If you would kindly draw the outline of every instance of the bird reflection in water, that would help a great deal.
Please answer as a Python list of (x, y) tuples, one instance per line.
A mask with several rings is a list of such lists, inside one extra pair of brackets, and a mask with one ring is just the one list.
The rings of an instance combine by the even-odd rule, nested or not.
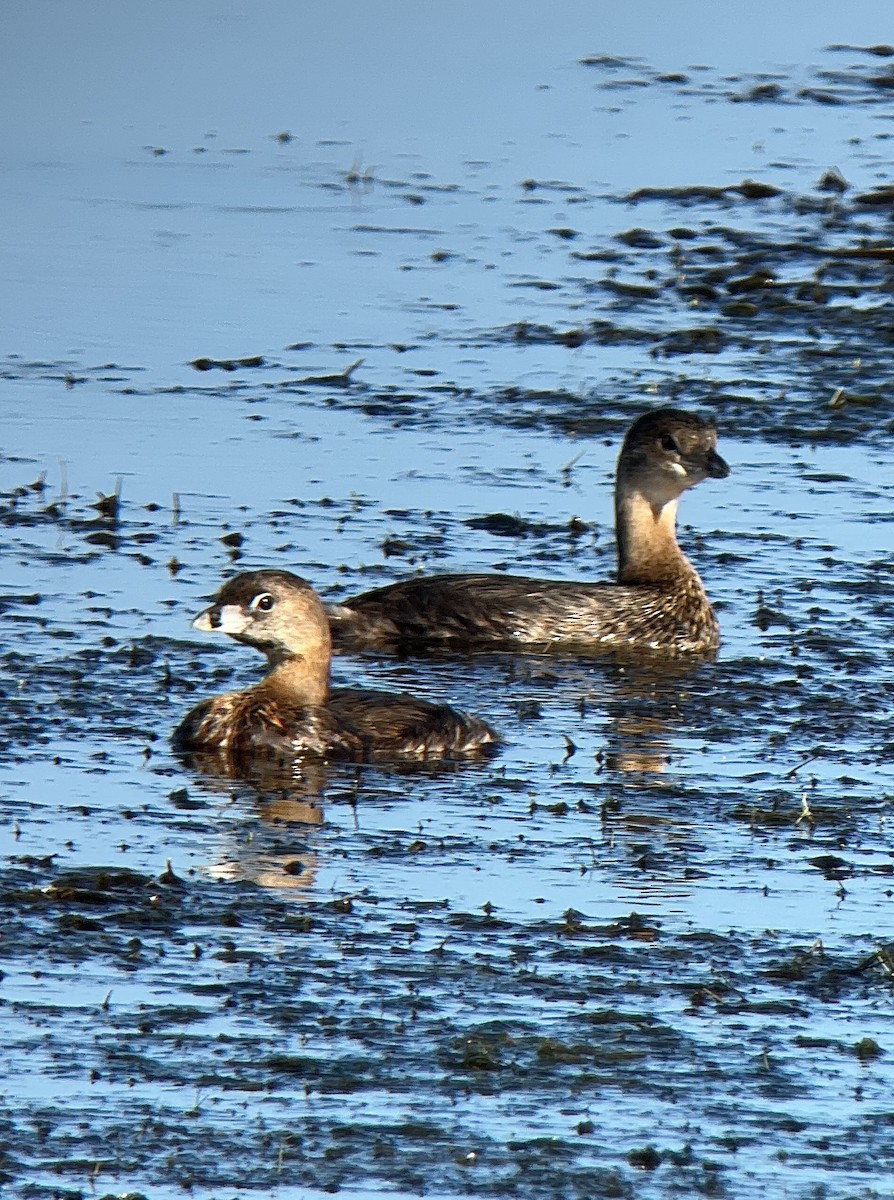
[(194, 773), (194, 784), (204, 792), (218, 795), (228, 806), (239, 806), (246, 813), (246, 824), (235, 829), (208, 870), (211, 877), (228, 882), (248, 882), (282, 891), (309, 892), (315, 884), (320, 861), (316, 833), (323, 827), (327, 792), (356, 806), (362, 797), (363, 782), (371, 769), (382, 776), (439, 775), (484, 770), (485, 764), (448, 761), (393, 763), (375, 768), (358, 764), (329, 764), (318, 758), (290, 759), (273, 755), (256, 758), (236, 769), (227, 755), (194, 752), (177, 755), (182, 763)]
[(603, 769), (628, 774), (654, 775), (666, 773), (672, 760), (673, 743), (685, 722), (688, 727), (687, 698), (697, 687), (698, 676), (711, 668), (702, 663), (666, 660), (624, 664), (616, 677), (611, 699), (608, 704), (607, 745), (603, 755)]
[(251, 822), (231, 835), (207, 869), (212, 878), (227, 882), (249, 882), (261, 887), (296, 893), (310, 891), (315, 883), (319, 862), (319, 854), (313, 843), (314, 832), (322, 827), (324, 818), (325, 763), (314, 759), (286, 764), (260, 760), (252, 769), (235, 774), (223, 758), (213, 754), (191, 754), (182, 758), (195, 774), (197, 785), (204, 791), (227, 795), (227, 805), (240, 805)]

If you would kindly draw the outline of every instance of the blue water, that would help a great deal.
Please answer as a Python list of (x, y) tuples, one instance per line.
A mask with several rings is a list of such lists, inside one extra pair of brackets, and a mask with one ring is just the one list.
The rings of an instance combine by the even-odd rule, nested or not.
[[(519, 322), (570, 330), (600, 319), (659, 333), (716, 318), (692, 305), (631, 307), (599, 290), (606, 281), (666, 283), (677, 272), (666, 231), (685, 222), (726, 261), (725, 228), (781, 243), (814, 237), (847, 246), (888, 236), (885, 213), (823, 221), (809, 206), (624, 202), (637, 187), (727, 185), (757, 177), (800, 197), (833, 165), (861, 192), (890, 182), (891, 91), (853, 85), (889, 62), (828, 44), (873, 45), (891, 36), (887, 4), (651, 4), (504, 4), (58, 3), (6, 4), (0, 77), (0, 369), (4, 519), (4, 701), (0, 847), (16, 883), (2, 903), (34, 940), (1, 942), (4, 1102), (16, 1161), (10, 1195), (84, 1194), (103, 1144), (143, 1145), (123, 1115), (161, 1111), (158, 1150), (95, 1168), (96, 1194), (182, 1195), (177, 1154), (196, 1171), (192, 1195), (312, 1196), (329, 1181), (346, 1196), (599, 1194), (609, 1169), (624, 1196), (690, 1195), (719, 1158), (726, 1196), (888, 1195), (891, 993), (882, 967), (847, 973), (886, 943), (891, 925), (890, 578), (894, 473), (884, 347), (885, 286), (829, 303), (865, 310), (844, 332), (778, 323), (756, 350), (735, 325), (721, 353), (658, 354), (649, 340), (591, 340), (577, 349), (507, 335)], [(337, 660), (337, 680), (416, 690), (482, 713), (503, 732), (507, 746), (489, 767), (426, 778), (333, 771), (321, 794), (259, 799), (247, 785), (198, 780), (168, 754), (167, 735), (202, 688), (248, 685), (260, 669), (248, 650), (198, 636), (189, 621), (222, 578), (242, 566), (289, 566), (334, 598), (420, 570), (500, 570), (606, 579), (612, 571), (611, 480), (623, 424), (647, 405), (690, 399), (695, 381), (733, 472), (684, 496), (681, 537), (716, 603), (725, 639), (718, 664), (671, 682), (590, 663)], [(111, 917), (86, 950), (43, 897), (61, 871), (111, 865), (157, 878), (169, 859), (195, 906), (164, 932), (140, 930), (134, 968)], [(616, 1006), (679, 1040), (645, 1046), (640, 1077), (574, 1060), (544, 1078), (461, 1073), (453, 1045), (508, 1032), (519, 1064), (534, 1036), (576, 1046), (588, 1014)], [(251, 1074), (267, 1054), (358, 1060), (383, 1077), (351, 1086)], [(655, 940), (592, 935), (593, 957), (565, 958), (559, 930), (570, 909), (598, 930), (635, 912), (654, 924)], [(562, 529), (575, 517), (594, 526), (572, 544), (560, 532), (505, 540), (463, 522), (498, 511)], [(103, 550), (78, 523), (121, 482), (120, 545)], [(424, 999), (415, 1040), (363, 1032), (372, 1015), (397, 1013), (416, 987)], [(694, 1145), (695, 1175), (640, 1171), (628, 1155), (653, 1142), (664, 1152)], [(362, 1149), (332, 1176), (347, 1125), (397, 1139), (395, 1162)], [(140, 1030), (153, 1012), (194, 1006), (180, 1046)], [(265, 1175), (280, 1151), (260, 1135), (283, 1127), (303, 1136), (302, 1162)], [(839, 987), (773, 972), (802, 955), (841, 973)], [(848, 103), (812, 103), (797, 94), (848, 68)], [(657, 232), (663, 248), (632, 258), (616, 235), (638, 227)], [(730, 101), (769, 79), (785, 89), (779, 103)], [(197, 372), (192, 360), (257, 356), (263, 365)], [(803, 407), (798, 432), (766, 418), (794, 396)], [(400, 1140), (422, 1113), (443, 1132), (429, 1143)], [(511, 1175), (515, 1141), (539, 1137), (526, 1174)], [(329, 903), (354, 900), (351, 932), (326, 924)], [(490, 906), (504, 930), (448, 922)], [(216, 920), (228, 894), (244, 916), (236, 934)], [(321, 932), (309, 942), (287, 922), (307, 908)], [(841, 412), (827, 406), (838, 387), (867, 395)], [(851, 1049), (867, 1037), (888, 1053), (864, 1062)], [(145, 1066), (117, 1065), (120, 1047), (141, 1046)], [(235, 530), (246, 539), (237, 561), (219, 539)], [(32, 1128), (50, 1112), (54, 1134), (38, 1144)], [(820, 265), (797, 258), (788, 270), (799, 281)], [(599, 68), (578, 60), (602, 53), (624, 61)], [(758, 594), (779, 619), (760, 628)], [(253, 961), (227, 959), (229, 936)], [(72, 521), (41, 518), (54, 500)], [(44, 475), (45, 491), (9, 497)], [(346, 387), (330, 378), (360, 360)], [(809, 354), (790, 375), (792, 345)], [(281, 1006), (309, 1005), (285, 1023)]]

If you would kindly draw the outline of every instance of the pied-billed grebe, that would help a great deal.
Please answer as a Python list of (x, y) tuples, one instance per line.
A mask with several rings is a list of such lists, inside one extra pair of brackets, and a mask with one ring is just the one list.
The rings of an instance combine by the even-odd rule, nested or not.
[(615, 502), (618, 567), (616, 583), (567, 582), (490, 574), (464, 574), (424, 577), (385, 586), (328, 608), (336, 647), (343, 650), (378, 649), (408, 652), (444, 649), (524, 648), (546, 650), (569, 648), (673, 655), (714, 652), (719, 644), (719, 628), (698, 574), (681, 551), (676, 538), (676, 510), (681, 493), (707, 478), (725, 478), (730, 468), (716, 452), (715, 429), (695, 414), (665, 407), (642, 415), (628, 430), (617, 462)]
[(325, 612), (316, 592), (305, 581), (285, 571), (263, 570), (241, 573), (222, 586), (211, 605), (192, 622), (200, 630), (224, 633), (265, 653), (271, 670), (258, 684), (244, 691), (221, 694), (202, 702), (188, 714), (172, 736), (175, 750), (215, 754), (224, 766), (237, 771), (257, 756), (297, 757), (307, 755), (362, 761), (395, 759), (412, 760), (482, 756), (497, 747), (498, 737), (482, 720), (410, 695), (367, 690), (329, 688), (331, 640)]

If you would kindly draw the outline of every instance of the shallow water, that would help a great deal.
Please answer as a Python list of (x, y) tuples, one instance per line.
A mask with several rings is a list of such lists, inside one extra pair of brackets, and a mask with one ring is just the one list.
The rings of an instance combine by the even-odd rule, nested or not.
[[(46, 85), (6, 136), (0, 185), (12, 235), (0, 255), (5, 420), (0, 489), (3, 531), (2, 906), (3, 1185), (11, 1197), (105, 1195), (488, 1196), (887, 1197), (894, 1146), (892, 971), (892, 470), (889, 148), (894, 101), (881, 7), (791, 6), (771, 58), (751, 27), (715, 27), (704, 5), (681, 5), (676, 28), (573, 7), (545, 31), (534, 7), (456, 8), (456, 16), (345, 6), (298, 29), (291, 8), (181, 5), (179, 31), (98, 3), (78, 28), (52, 3), (15, 10), (18, 77)], [(681, 537), (715, 601), (725, 640), (718, 661), (685, 669), (525, 656), (415, 661), (337, 659), (336, 679), (442, 696), (496, 724), (506, 746), (489, 765), (411, 775), (341, 766), (280, 791), (200, 778), (169, 755), (169, 730), (200, 696), (258, 678), (250, 652), (195, 635), (188, 622), (223, 577), (242, 567), (290, 567), (335, 599), (416, 571), (496, 569), (597, 580), (612, 573), (611, 477), (622, 430), (644, 408), (669, 402), (713, 415), (733, 474), (684, 496)], [(466, 92), (452, 106), (459, 49), (468, 55)], [(38, 60), (42, 21), (56, 31)], [(60, 104), (61, 81), (82, 80)]]

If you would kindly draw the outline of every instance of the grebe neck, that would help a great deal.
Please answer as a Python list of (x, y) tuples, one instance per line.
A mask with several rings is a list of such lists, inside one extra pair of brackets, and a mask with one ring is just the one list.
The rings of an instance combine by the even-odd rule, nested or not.
[(679, 497), (670, 498), (661, 503), (652, 502), (636, 489), (625, 489), (616, 500), (616, 527), (618, 558), (618, 582), (623, 584), (656, 583), (692, 574), (693, 570), (680, 549), (676, 536), (676, 516)]
[(326, 704), (329, 691), (329, 655), (319, 656), (293, 654), (271, 663), (272, 668), (257, 687), (287, 700), (291, 703), (312, 706), (322, 706)]

